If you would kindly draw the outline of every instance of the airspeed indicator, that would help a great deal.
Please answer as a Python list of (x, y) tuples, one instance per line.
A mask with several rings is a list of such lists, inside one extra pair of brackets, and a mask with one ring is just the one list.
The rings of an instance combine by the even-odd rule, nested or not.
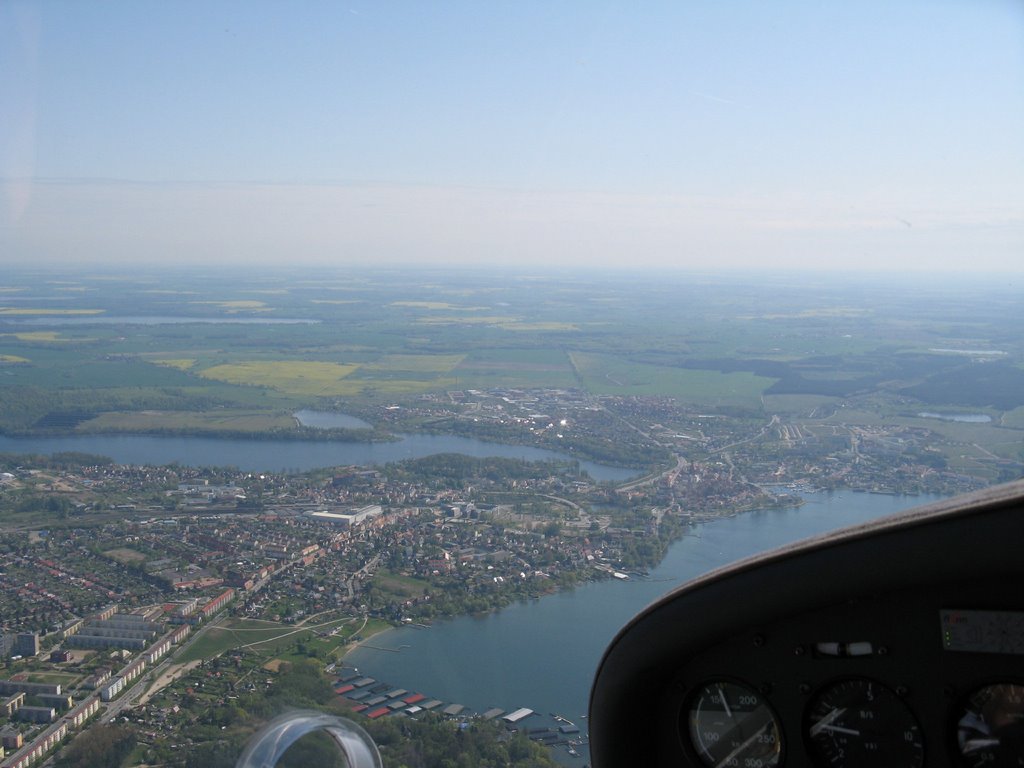
[(683, 727), (689, 746), (704, 765), (723, 768), (737, 766), (748, 768), (768, 768), (779, 765), (782, 749), (780, 727), (777, 717), (761, 695), (747, 686), (727, 681), (712, 681), (695, 690), (683, 712)]

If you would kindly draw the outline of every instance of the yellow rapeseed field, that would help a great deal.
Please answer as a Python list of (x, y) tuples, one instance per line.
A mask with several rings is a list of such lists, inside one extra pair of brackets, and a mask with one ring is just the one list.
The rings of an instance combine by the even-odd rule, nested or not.
[(312, 361), (248, 361), (218, 365), (198, 372), (203, 377), (234, 384), (243, 384), (268, 387), (291, 395), (303, 395), (326, 396), (351, 394), (352, 386), (341, 381), (360, 367), (356, 364), (342, 364)]
[(59, 332), (51, 331), (33, 331), (31, 332), (20, 332), (0, 334), (0, 336), (12, 336), (20, 341), (37, 342), (50, 342), (67, 341), (68, 339), (60, 337)]
[(154, 364), (169, 367), (175, 368), (179, 370), (186, 371), (194, 366), (197, 360), (193, 359), (158, 359), (150, 361), (154, 363)]

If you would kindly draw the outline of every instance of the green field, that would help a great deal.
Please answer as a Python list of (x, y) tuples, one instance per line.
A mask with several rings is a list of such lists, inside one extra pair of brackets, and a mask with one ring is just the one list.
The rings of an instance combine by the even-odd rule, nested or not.
[(466, 355), (385, 355), (371, 363), (364, 364), (361, 369), (363, 373), (370, 372), (407, 372), (419, 374), (433, 374), (448, 373), (463, 361)]
[[(207, 629), (202, 637), (188, 645), (174, 660), (178, 663), (210, 658), (234, 649), (241, 649), (271, 657), (297, 641), (307, 642), (317, 638), (317, 631), (329, 631), (333, 628), (347, 626), (353, 630), (363, 622), (348, 618), (318, 622), (311, 628), (251, 619), (230, 619), (220, 625)], [(335, 646), (344, 642), (348, 632), (340, 632), (327, 644)]]
[(929, 418), (922, 418), (903, 412), (894, 406), (879, 406), (878, 410), (871, 410), (864, 408), (846, 408), (819, 422), (827, 424), (853, 424), (863, 426), (885, 426), (890, 427), (896, 425), (926, 429), (942, 436), (945, 440), (958, 445), (978, 445), (987, 450), (996, 451), (1002, 447), (1016, 445), (1020, 446), (1024, 440), (1024, 430), (1013, 429), (997, 426), (993, 423), (971, 423), (947, 421)]
[(196, 364), (197, 360), (193, 358), (180, 358), (178, 359), (155, 359), (151, 361), (155, 364), (172, 368), (183, 371), (187, 371), (193, 367)]
[(332, 362), (295, 360), (255, 360), (225, 363), (205, 368), (194, 366), (189, 369), (200, 377), (236, 385), (268, 388), (286, 396), (297, 398), (396, 396), (452, 388), (456, 378), (447, 374), (461, 362), (463, 355), (388, 355), (377, 357), (365, 355), (367, 362), (341, 364)]
[(453, 372), (458, 377), (459, 388), (478, 389), (484, 390), (504, 386), (531, 388), (567, 388), (580, 386), (569, 359), (564, 350), (547, 348), (495, 347), (489, 349), (475, 350), (466, 356)]
[(353, 388), (342, 381), (357, 369), (359, 365), (344, 365), (331, 362), (292, 360), (273, 361), (250, 361), (217, 365), (197, 372), (202, 377), (234, 384), (269, 387), (290, 395), (326, 396), (352, 394)]
[(764, 395), (764, 407), (766, 412), (807, 416), (820, 410), (824, 411), (831, 409), (841, 402), (839, 398), (821, 395)]
[[(808, 287), (792, 277), (750, 277), (676, 274), (664, 276), (331, 270), (238, 275), (237, 271), (165, 272), (135, 275), (6, 273), (6, 291), (19, 294), (0, 306), (0, 430), (9, 434), (89, 432), (261, 432), (292, 429), (295, 408), (371, 410), (379, 406), (447, 403), (446, 390), (575, 389), (598, 395), (674, 397), (697, 408), (740, 406), (797, 419), (820, 420), (843, 405), (835, 419), (890, 424), (919, 410), (968, 408), (992, 415), (992, 425), (959, 425), (929, 420), (898, 421), (976, 444), (998, 456), (1015, 456), (1024, 419), (1024, 392), (1015, 368), (1024, 358), (1017, 297), (1008, 286), (1000, 298), (988, 289), (972, 298), (957, 288), (954, 318), (939, 288), (906, 290), (876, 285), (869, 296), (836, 281), (821, 280)], [(971, 350), (995, 350), (992, 359), (976, 360)]]
[(442, 301), (398, 301), (390, 303), (390, 306), (422, 309), (434, 311), (442, 310), (445, 311), (484, 311), (491, 308), (484, 306), (461, 306)]
[(43, 315), (66, 316), (73, 316), (96, 315), (103, 313), (104, 309), (63, 309), (41, 308), (13, 307), (0, 307), (0, 315), (25, 316), (38, 316)]
[(102, 553), (105, 556), (114, 560), (119, 563), (126, 564), (143, 562), (147, 559), (146, 555), (133, 549), (125, 547), (108, 550)]
[(33, 672), (28, 674), (29, 682), (49, 684), (59, 684), (66, 687), (71, 687), (84, 677), (80, 674), (56, 672)]
[(78, 431), (120, 432), (148, 432), (164, 430), (260, 432), (268, 430), (288, 429), (295, 426), (295, 418), (289, 412), (266, 412), (247, 410), (191, 411), (157, 411), (148, 410), (139, 412), (125, 411), (108, 412), (79, 424)]
[(52, 331), (32, 331), (30, 332), (20, 332), (0, 334), (0, 337), (12, 337), (20, 341), (29, 342), (59, 342), (68, 341), (69, 339), (62, 337), (60, 333)]
[(429, 586), (429, 582), (415, 578), (392, 573), (385, 570), (380, 570), (374, 575), (373, 584), (384, 592), (404, 598), (417, 597), (422, 596)]
[(1018, 429), (1024, 429), (1024, 406), (1013, 409), (1003, 414), (1001, 424), (1006, 427)]
[(626, 359), (597, 354), (572, 352), (570, 356), (579, 377), (588, 391), (597, 394), (626, 395), (671, 396), (685, 402), (706, 405), (739, 405), (755, 408), (761, 408), (761, 395), (774, 380), (748, 373), (722, 373), (715, 371), (674, 368), (634, 363)]

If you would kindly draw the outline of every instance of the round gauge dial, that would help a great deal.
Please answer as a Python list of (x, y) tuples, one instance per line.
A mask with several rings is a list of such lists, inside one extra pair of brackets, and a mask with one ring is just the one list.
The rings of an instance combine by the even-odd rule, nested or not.
[(746, 766), (750, 768), (768, 768), (779, 765), (782, 749), (780, 723), (762, 695), (747, 686), (725, 681), (711, 681), (693, 692), (684, 711), (686, 729), (691, 747), (701, 762), (708, 766)]
[(1013, 683), (996, 683), (978, 689), (968, 697), (957, 721), (957, 744), (964, 765), (981, 768), (1024, 767), (1024, 685)]
[(848, 679), (828, 685), (816, 694), (809, 706), (805, 728), (809, 749), (816, 765), (834, 768), (872, 768), (878, 766), (890, 766), (902, 768), (918, 768), (924, 764), (923, 738), (913, 713), (893, 691), (869, 679)]

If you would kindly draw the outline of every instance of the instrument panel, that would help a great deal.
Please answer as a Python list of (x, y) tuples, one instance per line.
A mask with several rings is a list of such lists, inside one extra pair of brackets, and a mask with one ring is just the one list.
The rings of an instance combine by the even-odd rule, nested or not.
[(623, 765), (720, 766), (724, 768), (955, 766), (986, 768), (1024, 765), (1024, 562), (1018, 551), (1024, 542), (1024, 482), (909, 512), (786, 548), (696, 579), (647, 609), (620, 633), (605, 655), (593, 687), (590, 714), (591, 754), (594, 768)]
[[(952, 765), (979, 766), (1024, 765), (1021, 738), (1024, 733), (1024, 681), (1007, 673), (1007, 661), (997, 642), (986, 651), (956, 651), (943, 646), (945, 618), (962, 612), (943, 608), (952, 593), (965, 600), (974, 588), (961, 586), (922, 592), (916, 590), (875, 600), (854, 601), (755, 628), (694, 656), (679, 668), (674, 683), (680, 745), (692, 765), (761, 768), (789, 765), (831, 766), (835, 768), (888, 765), (912, 768), (933, 764), (931, 758), (947, 754)], [(985, 612), (1018, 618), (1024, 614)]]

